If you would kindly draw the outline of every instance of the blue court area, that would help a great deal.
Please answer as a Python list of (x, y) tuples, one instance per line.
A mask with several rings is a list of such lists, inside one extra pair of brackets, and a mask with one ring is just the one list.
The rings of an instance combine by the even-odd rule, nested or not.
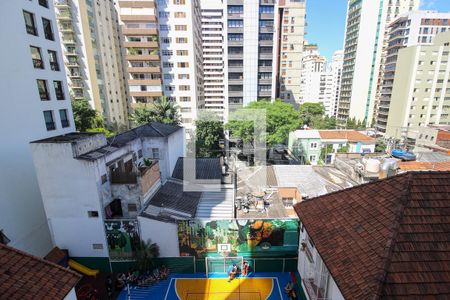
[[(251, 273), (245, 277), (238, 276), (230, 282), (227, 281), (227, 275), (224, 273), (212, 273), (207, 279), (205, 273), (185, 274), (174, 274), (154, 285), (145, 287), (134, 287), (130, 288), (130, 295), (131, 299), (186, 300), (253, 300), (287, 300), (289, 299), (283, 289), (291, 279), (291, 273), (271, 272), (269, 273)], [(128, 299), (127, 291), (125, 288), (120, 294), (118, 300), (124, 300)]]

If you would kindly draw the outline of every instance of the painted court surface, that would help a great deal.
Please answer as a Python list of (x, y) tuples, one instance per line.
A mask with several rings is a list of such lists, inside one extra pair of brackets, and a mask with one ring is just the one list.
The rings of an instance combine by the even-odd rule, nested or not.
[[(135, 288), (131, 289), (131, 299), (187, 300), (283, 300), (288, 299), (283, 290), (285, 285), (290, 279), (289, 273), (257, 273), (244, 278), (238, 277), (228, 283), (225, 274), (217, 274), (209, 278), (204, 278), (205, 276), (201, 274), (176, 274), (166, 281), (154, 286), (147, 288)], [(126, 291), (122, 291), (118, 299), (127, 299)]]

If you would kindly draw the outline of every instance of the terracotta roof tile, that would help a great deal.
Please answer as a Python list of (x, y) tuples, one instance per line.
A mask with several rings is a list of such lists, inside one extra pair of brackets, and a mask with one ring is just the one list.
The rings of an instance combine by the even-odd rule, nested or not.
[(450, 299), (450, 172), (412, 172), (318, 197), (296, 204), (295, 209), (300, 219), (343, 295), (347, 299)]
[(375, 139), (357, 131), (351, 130), (319, 130), (319, 132), (321, 139), (342, 139), (347, 140), (351, 142), (373, 142), (377, 141)]
[(414, 161), (408, 162), (398, 162), (398, 165), (401, 170), (415, 170), (420, 171), (420, 170), (441, 171), (450, 171), (450, 159), (449, 161), (439, 162), (418, 162)]
[(63, 299), (77, 283), (82, 276), (70, 270), (50, 262), (5, 245), (0, 244), (0, 298), (9, 300), (44, 299)]

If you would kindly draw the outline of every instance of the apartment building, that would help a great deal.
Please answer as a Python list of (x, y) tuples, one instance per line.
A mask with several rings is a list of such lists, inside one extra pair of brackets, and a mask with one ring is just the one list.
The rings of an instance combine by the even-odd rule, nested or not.
[(53, 247), (34, 169), (29, 143), (30, 141), (67, 133), (75, 130), (69, 94), (53, 4), (52, 0), (36, 0), (32, 1), (4, 1), (0, 10), (0, 35), (3, 40), (0, 59), (0, 89), (2, 93), (0, 126), (3, 130), (2, 135), (0, 169), (0, 189), (1, 193), (0, 210), (0, 242), (21, 249), (38, 256), (43, 256)]
[(161, 61), (159, 54), (159, 42), (157, 12), (155, 0), (143, 0), (139, 1), (123, 0), (116, 2), (116, 6), (119, 13), (120, 24), (125, 57), (126, 79), (128, 83), (131, 109), (137, 105), (152, 103), (158, 98), (163, 96), (162, 83)]
[(339, 50), (334, 52), (332, 59), (331, 65), (332, 81), (332, 94), (333, 100), (331, 101), (330, 116), (336, 117), (338, 109), (340, 96), (340, 91), (342, 74), (344, 55), (344, 50)]
[[(32, 142), (31, 149), (46, 215), (54, 244), (60, 248), (68, 250), (71, 258), (104, 271), (111, 271), (112, 262), (132, 259), (134, 246), (140, 242), (137, 217), (147, 201), (151, 198), (173, 173), (178, 158), (184, 155), (184, 131), (182, 127), (156, 123), (150, 123), (122, 133), (107, 140), (103, 134), (73, 132)], [(122, 232), (131, 245), (126, 247), (113, 238), (120, 236)]]
[(376, 128), (381, 133), (385, 133), (389, 111), (393, 85), (396, 78), (396, 65), (398, 57), (398, 53), (400, 49), (417, 45), (428, 45), (432, 44), (435, 35), (443, 31), (450, 30), (450, 23), (447, 21), (450, 17), (450, 13), (441, 13), (430, 11), (413, 11), (401, 15), (391, 23), (387, 49), (386, 59), (384, 67), (384, 73), (377, 112), (377, 119)]
[(228, 62), (228, 86), (229, 106), (231, 110), (244, 106), (253, 101), (260, 99), (274, 99), (276, 94), (276, 82), (275, 73), (277, 58), (277, 41), (278, 7), (275, 0), (229, 0), (227, 4)]
[(224, 74), (228, 74), (227, 69), (227, 58), (226, 60), (227, 47), (226, 4), (221, 0), (201, 0), (202, 26), (203, 67), (204, 85), (205, 109), (216, 113), (225, 123), (228, 119), (228, 79)]
[(386, 128), (386, 135), (390, 137), (400, 138), (402, 135), (402, 131), (412, 128), (430, 125), (450, 125), (450, 68), (449, 58), (450, 48), (450, 31), (446, 31), (435, 36), (431, 45), (418, 45), (409, 47), (399, 50), (397, 60), (395, 77)]
[(125, 79), (120, 40), (118, 18), (113, 2), (109, 1), (65, 0), (55, 0), (54, 4), (57, 18), (58, 26), (64, 57), (64, 62), (68, 78), (70, 94), (74, 100), (86, 99), (91, 107), (99, 112), (105, 120), (108, 127), (120, 131), (129, 128), (128, 115), (127, 87)]
[(278, 37), (279, 41), (277, 59), (278, 68), (276, 69), (277, 85), (277, 89), (276, 93), (277, 97), (288, 103), (297, 104), (300, 102), (300, 84), (301, 80), (300, 71), (302, 67), (302, 55), (304, 44), (306, 8), (306, 0), (279, 0), (278, 5), (279, 22)]
[(187, 0), (159, 0), (157, 5), (158, 9), (159, 32), (160, 38), (160, 51), (163, 74), (163, 89), (164, 95), (178, 104), (182, 120), (182, 124), (186, 127), (188, 132), (194, 128), (194, 122), (197, 117), (198, 109), (204, 108), (203, 62), (201, 11), (199, 0), (185, 1)]
[(368, 125), (372, 123), (374, 116), (374, 110), (377, 92), (377, 88), (380, 78), (380, 69), (382, 64), (383, 48), (386, 44), (385, 39), (387, 28), (390, 22), (398, 15), (418, 8), (419, 0), (397, 0), (393, 1), (375, 0), (348, 0), (347, 18), (344, 48), (344, 62), (342, 74), (341, 89), (341, 93), (338, 111), (338, 122), (341, 126), (345, 126), (347, 118), (352, 118), (363, 121)]

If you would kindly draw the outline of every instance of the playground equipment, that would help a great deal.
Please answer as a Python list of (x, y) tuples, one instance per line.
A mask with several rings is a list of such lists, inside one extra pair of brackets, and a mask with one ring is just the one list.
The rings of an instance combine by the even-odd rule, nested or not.
[(75, 270), (85, 275), (89, 276), (93, 276), (95, 277), (99, 272), (99, 270), (97, 270), (91, 269), (71, 259), (68, 262), (69, 266)]

